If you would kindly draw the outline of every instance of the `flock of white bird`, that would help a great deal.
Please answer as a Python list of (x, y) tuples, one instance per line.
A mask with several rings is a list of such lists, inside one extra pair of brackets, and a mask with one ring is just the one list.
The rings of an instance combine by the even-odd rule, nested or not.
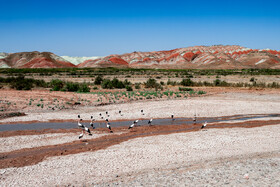
[[(84, 133), (88, 133), (88, 135), (92, 136), (92, 134), (89, 128), (82, 124), (82, 119), (80, 115), (78, 115), (79, 120), (78, 121), (78, 126), (81, 130), (82, 128), (82, 132), (79, 136), (79, 140), (80, 139), (84, 136)], [(100, 119), (103, 120), (105, 119), (106, 123), (106, 127), (108, 128), (110, 133), (113, 133), (111, 126), (111, 125), (108, 118), (110, 117), (110, 116), (107, 110), (104, 117), (101, 112), (99, 115)], [(93, 128), (91, 129), (95, 129), (94, 124), (95, 119), (91, 115), (91, 119), (90, 126)], [(139, 120), (135, 120), (128, 128), (128, 129), (132, 129), (137, 124)], [(152, 118), (148, 121), (148, 125), (151, 126), (152, 124), (153, 119)], [(207, 122), (205, 122), (201, 127), (201, 129), (205, 128), (207, 124)], [(173, 113), (170, 118), (174, 121), (175, 119)], [(196, 123), (196, 115), (194, 115), (193, 122)], [(145, 115), (144, 111), (142, 109), (141, 111), (141, 115)], [(122, 112), (120, 111), (119, 110), (119, 115), (123, 116)]]

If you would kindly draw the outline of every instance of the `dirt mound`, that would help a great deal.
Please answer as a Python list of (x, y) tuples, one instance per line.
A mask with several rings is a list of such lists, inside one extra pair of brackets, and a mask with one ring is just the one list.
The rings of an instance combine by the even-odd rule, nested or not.
[(13, 53), (0, 60), (0, 64), (2, 64), (3, 68), (5, 65), (12, 68), (59, 68), (76, 67), (75, 65), (52, 53), (48, 52), (41, 52), (35, 51), (33, 52), (29, 52)]

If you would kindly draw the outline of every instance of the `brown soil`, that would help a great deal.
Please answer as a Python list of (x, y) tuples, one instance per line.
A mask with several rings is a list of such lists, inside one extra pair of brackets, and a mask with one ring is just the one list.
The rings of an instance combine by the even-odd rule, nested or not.
[[(128, 132), (123, 134), (119, 135), (110, 134), (106, 129), (100, 129), (99, 132), (108, 132), (108, 136), (104, 136), (96, 139), (90, 140), (80, 140), (75, 141), (75, 142), (57, 145), (39, 147), (35, 148), (23, 149), (5, 153), (0, 153), (0, 168), (17, 167), (21, 167), (35, 164), (44, 160), (45, 158), (55, 156), (72, 154), (89, 151), (95, 151), (107, 148), (107, 147), (121, 143), (130, 139), (141, 137), (159, 135), (164, 135), (174, 133), (184, 132), (199, 131), (202, 124), (195, 124), (192, 128), (188, 128), (184, 125), (178, 125), (156, 126), (158, 125), (150, 126), (144, 126), (136, 127)], [(248, 128), (261, 126), (268, 125), (272, 125), (279, 124), (280, 120), (271, 120), (269, 121), (256, 121), (236, 123), (216, 123), (210, 124), (204, 129), (211, 128), (224, 128), (243, 127)], [(120, 131), (124, 132), (127, 131), (127, 127), (121, 127), (113, 129), (115, 132)], [(25, 132), (30, 134), (39, 132), (36, 131), (30, 132)], [(61, 132), (58, 129), (57, 132)], [(16, 132), (20, 134), (22, 132)]]

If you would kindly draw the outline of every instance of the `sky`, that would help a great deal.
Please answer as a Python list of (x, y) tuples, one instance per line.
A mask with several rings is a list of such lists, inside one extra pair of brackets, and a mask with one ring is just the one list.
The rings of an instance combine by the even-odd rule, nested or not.
[(280, 51), (280, 1), (262, 0), (202, 0), (198, 1), (180, 0), (159, 1), (147, 0), (105, 0), (99, 1), (75, 0), (0, 0), (0, 52), (46, 51), (52, 52), (61, 56), (106, 56), (112, 54), (121, 54), (136, 51), (148, 51), (169, 50), (177, 48), (204, 45), (208, 46), (215, 45), (238, 45), (255, 49), (263, 49), (268, 48)]

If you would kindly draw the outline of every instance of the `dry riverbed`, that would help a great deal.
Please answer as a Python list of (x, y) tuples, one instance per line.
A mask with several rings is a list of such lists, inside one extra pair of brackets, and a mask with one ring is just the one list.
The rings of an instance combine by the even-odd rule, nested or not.
[[(135, 127), (131, 132), (125, 127), (121, 127), (112, 134), (105, 129), (96, 130), (92, 137), (87, 136), (81, 141), (77, 140), (78, 130), (31, 131), (1, 134), (0, 163), (0, 186), (52, 186), (56, 185), (65, 186), (69, 185), (82, 186), (113, 186), (117, 185), (126, 186), (153, 186), (157, 185), (196, 186), (279, 186), (280, 164), (280, 125), (279, 118), (262, 118), (250, 120), (232, 121), (209, 124), (205, 130), (199, 130), (201, 124), (196, 124), (192, 130), (184, 130), (184, 125), (174, 126)], [(280, 114), (280, 93), (276, 90), (238, 90), (223, 89), (209, 91), (207, 96), (170, 100), (136, 101), (125, 103), (100, 106), (81, 106), (66, 110), (52, 111), (44, 111), (26, 110), (26, 116), (4, 118), (0, 120), (1, 124), (37, 121), (76, 121), (79, 113), (84, 120), (89, 121), (92, 114), (97, 121), (101, 112), (103, 116), (107, 110), (110, 115), (110, 120), (115, 120), (161, 118), (169, 118), (172, 113), (177, 117), (193, 117), (195, 113), (199, 118), (257, 114)], [(119, 115), (118, 110), (122, 110), (123, 116)], [(141, 114), (140, 109), (144, 110), (145, 115)], [(33, 153), (38, 156), (32, 160)]]

